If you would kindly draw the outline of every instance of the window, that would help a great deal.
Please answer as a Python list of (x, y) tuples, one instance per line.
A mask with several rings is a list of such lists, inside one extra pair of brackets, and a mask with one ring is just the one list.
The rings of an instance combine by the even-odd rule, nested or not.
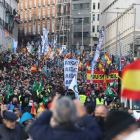
[(43, 5), (45, 5), (45, 0), (43, 0)]
[(29, 33), (31, 33), (31, 24), (29, 24)]
[(52, 32), (54, 32), (54, 24), (55, 24), (53, 20), (52, 27)]
[(27, 9), (27, 6), (28, 0), (26, 0), (25, 5), (25, 9)]
[(100, 15), (98, 13), (98, 17), (97, 19), (99, 22)]
[(99, 32), (99, 26), (97, 26), (97, 32)]
[(95, 32), (95, 26), (92, 27), (92, 32)]
[(47, 24), (47, 30), (50, 31), (50, 21), (48, 21)]
[(55, 0), (53, 0), (53, 4), (55, 4)]
[(30, 0), (30, 9), (32, 6), (32, 0)]
[(40, 23), (38, 23), (38, 34), (40, 34)]
[(31, 20), (31, 10), (29, 13), (29, 20)]
[(36, 0), (34, 0), (34, 7), (36, 7)]
[(45, 28), (45, 22), (43, 22), (43, 28)]
[(93, 3), (93, 9), (97, 8), (95, 7), (95, 3)]
[(55, 7), (53, 7), (53, 18), (55, 15)]
[(23, 1), (21, 1), (21, 9), (23, 9)]
[(21, 13), (20, 15), (20, 19), (22, 22), (23, 18), (23, 13)]
[(73, 6), (73, 10), (77, 10), (80, 9), (78, 10), (83, 9), (88, 9), (89, 7), (89, 3), (85, 3), (83, 4), (74, 4)]
[(50, 0), (48, 0), (48, 4), (50, 4)]
[(93, 14), (93, 21), (95, 21), (95, 14)]
[(27, 12), (25, 12), (25, 21), (27, 21)]
[(100, 9), (100, 3), (98, 3), (98, 9)]
[(48, 8), (48, 17), (50, 17), (50, 8)]
[(25, 36), (27, 33), (27, 26), (25, 25), (24, 30)]
[(39, 5), (37, 6), (41, 6), (41, 0), (39, 0)]
[(43, 10), (43, 18), (45, 18), (45, 7)]
[(38, 15), (39, 20), (40, 18), (40, 16), (41, 12), (39, 8)]

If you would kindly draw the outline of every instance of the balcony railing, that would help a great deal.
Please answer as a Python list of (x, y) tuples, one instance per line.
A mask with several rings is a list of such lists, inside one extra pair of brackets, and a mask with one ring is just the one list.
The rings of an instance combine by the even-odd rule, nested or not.
[(50, 15), (47, 15), (48, 20), (50, 17)]
[(45, 15), (44, 16), (43, 14), (42, 19), (45, 19)]
[(41, 20), (41, 16), (38, 16), (38, 20)]
[(24, 22), (27, 22), (28, 19), (26, 18), (24, 18)]

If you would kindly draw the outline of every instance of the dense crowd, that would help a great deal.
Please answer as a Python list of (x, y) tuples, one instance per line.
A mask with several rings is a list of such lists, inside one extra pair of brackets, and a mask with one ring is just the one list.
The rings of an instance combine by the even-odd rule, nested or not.
[[(1, 108), (0, 113), (0, 140), (69, 140), (128, 140), (133, 139), (138, 140), (140, 137), (138, 124), (132, 116), (133, 112), (132, 110), (122, 107), (120, 104), (117, 85), (111, 87), (114, 97), (112, 98), (106, 95), (105, 92), (106, 88), (101, 85), (100, 84), (100, 88), (97, 84), (90, 84), (86, 82), (86, 74), (85, 69), (81, 71), (78, 75), (78, 80), (77, 78), (80, 101), (75, 99), (75, 95), (74, 91), (70, 90), (65, 90), (64, 79), (64, 69), (62, 64), (64, 60), (64, 56), (59, 56), (59, 65), (58, 63), (58, 59), (54, 59), (53, 61), (47, 61), (47, 73), (42, 73), (39, 69), (40, 67), (43, 68), (45, 64), (43, 55), (39, 60), (36, 51), (32, 54), (20, 52), (15, 54), (7, 51), (1, 53), (0, 62), (0, 104)], [(36, 72), (31, 72), (32, 65), (36, 65)]]

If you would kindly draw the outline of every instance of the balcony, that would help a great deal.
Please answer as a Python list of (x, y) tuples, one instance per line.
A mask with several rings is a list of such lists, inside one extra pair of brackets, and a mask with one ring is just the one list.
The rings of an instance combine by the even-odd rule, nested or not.
[(55, 18), (55, 14), (52, 14), (52, 18)]
[(27, 6), (25, 6), (25, 10), (27, 10)]
[(24, 18), (24, 22), (26, 23), (28, 19), (26, 18)]
[(64, 11), (64, 15), (70, 15), (70, 11), (66, 11), (65, 13)]
[(32, 7), (32, 5), (29, 5), (29, 9), (33, 8)]
[(43, 15), (42, 19), (45, 20), (45, 15)]
[(59, 4), (63, 3), (63, 0), (58, 0), (57, 4)]
[(41, 16), (38, 16), (38, 20), (41, 20)]
[(50, 19), (50, 15), (47, 15), (47, 19)]
[(38, 7), (41, 7), (41, 3), (40, 4), (39, 2)]
[(57, 15), (58, 17), (63, 16), (63, 13), (57, 13)]
[(29, 18), (29, 22), (31, 22), (31, 20), (33, 19)]
[(45, 7), (45, 3), (43, 3), (43, 7)]
[(49, 1), (47, 5), (50, 6), (50, 5)]
[(52, 5), (55, 5), (55, 0), (53, 0)]

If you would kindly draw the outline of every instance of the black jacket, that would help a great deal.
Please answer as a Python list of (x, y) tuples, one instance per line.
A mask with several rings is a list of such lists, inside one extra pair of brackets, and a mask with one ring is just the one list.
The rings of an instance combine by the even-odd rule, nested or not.
[(1, 126), (0, 124), (0, 139), (5, 140), (21, 140), (21, 132), (19, 128), (17, 127), (19, 126), (14, 127), (16, 128), (12, 130), (7, 128), (3, 123)]
[(92, 120), (95, 120), (88, 117), (90, 116), (84, 116), (83, 119), (83, 123), (84, 125), (82, 129), (77, 127), (74, 125), (68, 125), (70, 126), (64, 125), (59, 125), (54, 128), (53, 128), (49, 125), (51, 117), (52, 117), (52, 112), (48, 111), (46, 111), (35, 121), (34, 122), (31, 127), (30, 126), (29, 132), (33, 140), (98, 140), (102, 137), (102, 133), (96, 124), (97, 128), (95, 128), (95, 121)]

